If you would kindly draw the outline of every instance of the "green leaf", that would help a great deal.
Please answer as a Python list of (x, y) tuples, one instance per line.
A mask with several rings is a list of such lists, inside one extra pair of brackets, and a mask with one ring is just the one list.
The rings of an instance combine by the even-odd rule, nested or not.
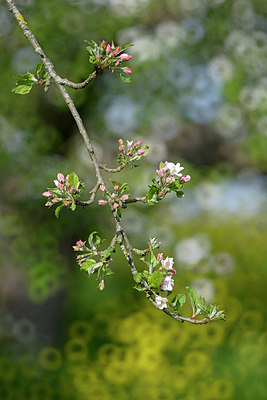
[(33, 85), (38, 83), (38, 81), (34, 76), (32, 73), (28, 72), (26, 74), (18, 75), (16, 76), (17, 80), (17, 81), (14, 88), (13, 87), (12, 92), (23, 95), (26, 94), (28, 94), (31, 90)]
[(34, 74), (35, 78), (39, 79), (37, 80), (41, 79), (45, 80), (48, 76), (48, 72), (45, 67), (44, 64), (40, 63), (36, 65)]
[(69, 175), (69, 176), (68, 180), (72, 187), (76, 188), (77, 190), (79, 183), (79, 179), (77, 175), (73, 172)]
[(118, 53), (120, 53), (126, 49), (132, 46), (133, 46), (135, 45), (130, 43), (126, 43), (120, 46), (120, 52)]
[(149, 287), (159, 287), (162, 281), (164, 274), (164, 272), (160, 271), (155, 271), (149, 276), (148, 280), (148, 284), (151, 286)]
[(126, 83), (130, 83), (131, 82), (131, 78), (129, 77), (127, 77), (123, 75), (120, 73), (120, 77), (122, 81)]
[(65, 205), (62, 205), (58, 206), (55, 210), (55, 215), (58, 219), (59, 217), (59, 215), (61, 210), (64, 206)]
[(157, 187), (153, 185), (149, 188), (148, 194), (147, 197), (148, 195), (148, 200), (151, 200), (154, 195), (157, 191)]
[(157, 260), (152, 250), (151, 249), (148, 255), (148, 266), (152, 265), (153, 269), (157, 264)]
[(171, 304), (175, 311), (176, 311), (185, 304), (186, 300), (186, 296), (183, 294), (179, 294), (177, 295), (172, 299)]
[(184, 192), (182, 191), (176, 191), (176, 196), (179, 198), (183, 198), (184, 196)]
[(70, 207), (72, 211), (75, 211), (76, 207), (76, 203), (74, 202), (73, 201)]
[(136, 284), (133, 288), (137, 290), (138, 291), (144, 291), (144, 288), (141, 287), (137, 285)]
[(201, 297), (200, 296), (198, 304), (199, 314), (206, 315), (210, 314), (211, 310), (211, 306), (208, 304), (207, 303), (205, 299)]
[(101, 243), (101, 238), (97, 235), (96, 234), (97, 232), (95, 231), (91, 233), (88, 238), (88, 242), (90, 246), (90, 247), (97, 246)]
[(142, 273), (136, 273), (133, 275), (133, 279), (138, 283), (141, 281), (142, 277)]
[(117, 208), (116, 211), (117, 212), (115, 212), (119, 219), (121, 219), (122, 215), (121, 217), (121, 212), (119, 208)]
[(110, 246), (105, 250), (105, 251), (103, 255), (103, 256), (105, 259), (109, 258), (112, 252), (114, 252), (115, 248), (116, 247)]
[(198, 302), (199, 302), (198, 296), (196, 290), (189, 286), (186, 286), (187, 291), (188, 291), (192, 307), (193, 310), (193, 314), (195, 314), (197, 310), (198, 306)]

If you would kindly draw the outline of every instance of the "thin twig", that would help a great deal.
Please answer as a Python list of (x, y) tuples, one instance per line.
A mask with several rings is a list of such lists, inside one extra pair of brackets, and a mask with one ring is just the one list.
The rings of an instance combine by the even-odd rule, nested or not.
[(125, 169), (125, 165), (120, 165), (119, 167), (115, 168), (109, 168), (104, 164), (99, 164), (99, 167), (102, 169), (107, 172), (113, 173), (120, 172), (124, 167)]
[(123, 201), (126, 204), (134, 203), (139, 202), (143, 202), (148, 198), (145, 196), (141, 197), (137, 197), (128, 199)]
[(99, 188), (100, 184), (99, 181), (91, 191), (90, 190), (91, 195), (89, 200), (87, 201), (83, 201), (77, 200), (76, 203), (78, 205), (80, 205), (84, 207), (85, 206), (87, 206), (93, 203), (97, 192)]

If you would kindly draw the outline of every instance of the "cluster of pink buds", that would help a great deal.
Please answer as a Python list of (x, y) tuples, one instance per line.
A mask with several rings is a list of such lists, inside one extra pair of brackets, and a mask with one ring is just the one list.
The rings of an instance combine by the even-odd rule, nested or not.
[(74, 246), (72, 246), (74, 251), (83, 252), (82, 254), (78, 254), (76, 257), (77, 262), (80, 267), (82, 266), (88, 257), (89, 253), (89, 248), (87, 248), (84, 241), (80, 240), (78, 240)]
[(70, 206), (74, 210), (76, 206), (75, 202), (80, 196), (84, 188), (84, 183), (79, 181), (79, 179), (75, 173), (71, 173), (65, 177), (62, 173), (58, 172), (56, 181), (54, 179), (55, 188), (47, 188), (49, 189), (41, 194), (48, 199), (45, 205), (49, 207), (56, 204), (61, 207), (66, 207)]
[[(127, 74), (131, 74), (132, 70), (128, 67), (124, 66), (120, 66), (123, 62), (128, 61), (133, 57), (124, 52), (131, 44), (125, 44), (121, 46), (116, 46), (112, 41), (111, 45), (104, 40), (103, 39), (99, 46), (94, 41), (88, 42), (87, 49), (91, 55), (89, 58), (89, 61), (97, 66), (97, 68), (103, 71), (106, 69), (110, 69), (114, 71)], [(125, 78), (122, 74), (121, 76), (122, 80), (126, 81), (126, 82), (130, 81), (129, 78)]]
[(117, 160), (120, 164), (122, 166), (127, 166), (125, 165), (130, 164), (133, 166), (137, 166), (135, 162), (139, 160), (148, 154), (149, 149), (147, 145), (143, 145), (141, 144), (141, 140), (135, 141), (137, 142), (126, 140), (126, 143), (123, 139), (119, 139), (119, 154), (117, 158)]
[[(119, 183), (115, 183), (113, 187), (113, 192), (108, 196), (109, 200), (108, 201), (106, 200), (101, 199), (99, 200), (98, 201), (99, 206), (103, 206), (107, 204), (108, 203), (113, 205), (114, 210), (118, 209), (119, 206), (123, 205), (123, 203), (129, 199), (129, 195), (124, 193), (127, 188), (127, 186), (125, 184), (121, 185)], [(105, 191), (103, 190), (99, 189), (102, 191)]]

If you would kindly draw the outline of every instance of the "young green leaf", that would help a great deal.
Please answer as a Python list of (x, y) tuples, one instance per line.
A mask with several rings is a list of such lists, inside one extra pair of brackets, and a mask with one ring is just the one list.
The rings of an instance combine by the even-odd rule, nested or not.
[(183, 294), (179, 294), (175, 296), (172, 300), (170, 304), (171, 304), (175, 311), (179, 311), (177, 310), (184, 305), (186, 301), (186, 296)]
[(149, 287), (159, 287), (162, 281), (164, 274), (164, 272), (160, 271), (155, 271), (149, 276), (148, 280), (148, 284), (151, 286)]
[(120, 77), (122, 81), (126, 83), (130, 83), (131, 82), (131, 78), (130, 77), (126, 77), (120, 73)]
[(60, 211), (61, 211), (64, 206), (65, 205), (62, 205), (58, 206), (55, 210), (55, 215), (58, 219), (59, 217)]
[(106, 259), (109, 258), (112, 252), (114, 252), (115, 248), (116, 247), (110, 246), (105, 250), (103, 257)]
[(78, 176), (73, 172), (69, 175), (68, 180), (68, 181), (71, 185), (73, 187), (77, 189), (78, 188), (79, 180)]
[(72, 211), (75, 211), (76, 207), (76, 203), (74, 202), (73, 201), (70, 207)]
[(198, 303), (199, 301), (198, 296), (196, 290), (189, 286), (186, 286), (187, 291), (188, 291), (192, 307), (193, 311), (193, 316), (196, 312), (198, 307)]
[(142, 273), (137, 273), (133, 275), (133, 279), (138, 283), (141, 281), (142, 277)]
[(148, 194), (147, 197), (148, 195), (148, 200), (151, 200), (154, 195), (157, 191), (157, 187), (153, 185), (149, 188)]

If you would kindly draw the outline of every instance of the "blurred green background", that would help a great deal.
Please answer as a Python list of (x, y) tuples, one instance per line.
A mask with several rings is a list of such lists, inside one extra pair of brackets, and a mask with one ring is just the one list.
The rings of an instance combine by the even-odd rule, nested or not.
[(177, 292), (184, 293), (186, 285), (191, 284), (202, 296), (226, 309), (227, 321), (198, 327), (177, 323), (153, 307), (141, 294), (133, 290), (133, 282), (127, 265), (119, 253), (115, 255), (112, 267), (115, 273), (107, 282), (103, 293), (98, 290), (96, 281), (78, 270), (71, 246), (94, 230), (109, 239), (113, 236), (113, 226), (107, 209), (96, 206), (75, 212), (64, 210), (57, 221), (52, 211), (45, 208), (41, 193), (52, 184), (57, 172), (69, 173), (74, 170), (85, 183), (88, 192), (94, 184), (94, 174), (76, 127), (55, 86), (46, 93), (36, 86), (28, 97), (12, 94), (16, 74), (32, 71), (39, 61), (8, 10), (5, 1), (0, 2), (0, 173), (1, 177), (0, 264), (0, 399), (28, 400), (89, 399), (213, 400), (225, 399), (266, 400), (266, 288), (267, 256), (266, 252), (267, 94), (267, 14), (263, 1), (227, 0), (17, 0), (17, 5), (60, 76), (78, 82), (86, 78), (91, 70), (84, 40), (127, 42), (135, 43), (128, 51), (134, 56), (129, 65), (133, 70), (133, 84), (123, 84), (117, 75), (106, 74), (84, 90), (70, 91), (93, 141), (98, 159), (114, 167), (118, 138), (140, 139), (150, 146), (150, 156), (140, 167), (111, 178), (129, 182), (131, 194), (144, 195), (160, 161), (181, 162), (193, 180), (185, 186), (185, 199), (171, 197), (154, 207), (138, 205), (129, 207), (124, 213), (123, 224), (134, 246), (144, 248), (150, 236), (158, 236), (165, 254), (175, 258)]

